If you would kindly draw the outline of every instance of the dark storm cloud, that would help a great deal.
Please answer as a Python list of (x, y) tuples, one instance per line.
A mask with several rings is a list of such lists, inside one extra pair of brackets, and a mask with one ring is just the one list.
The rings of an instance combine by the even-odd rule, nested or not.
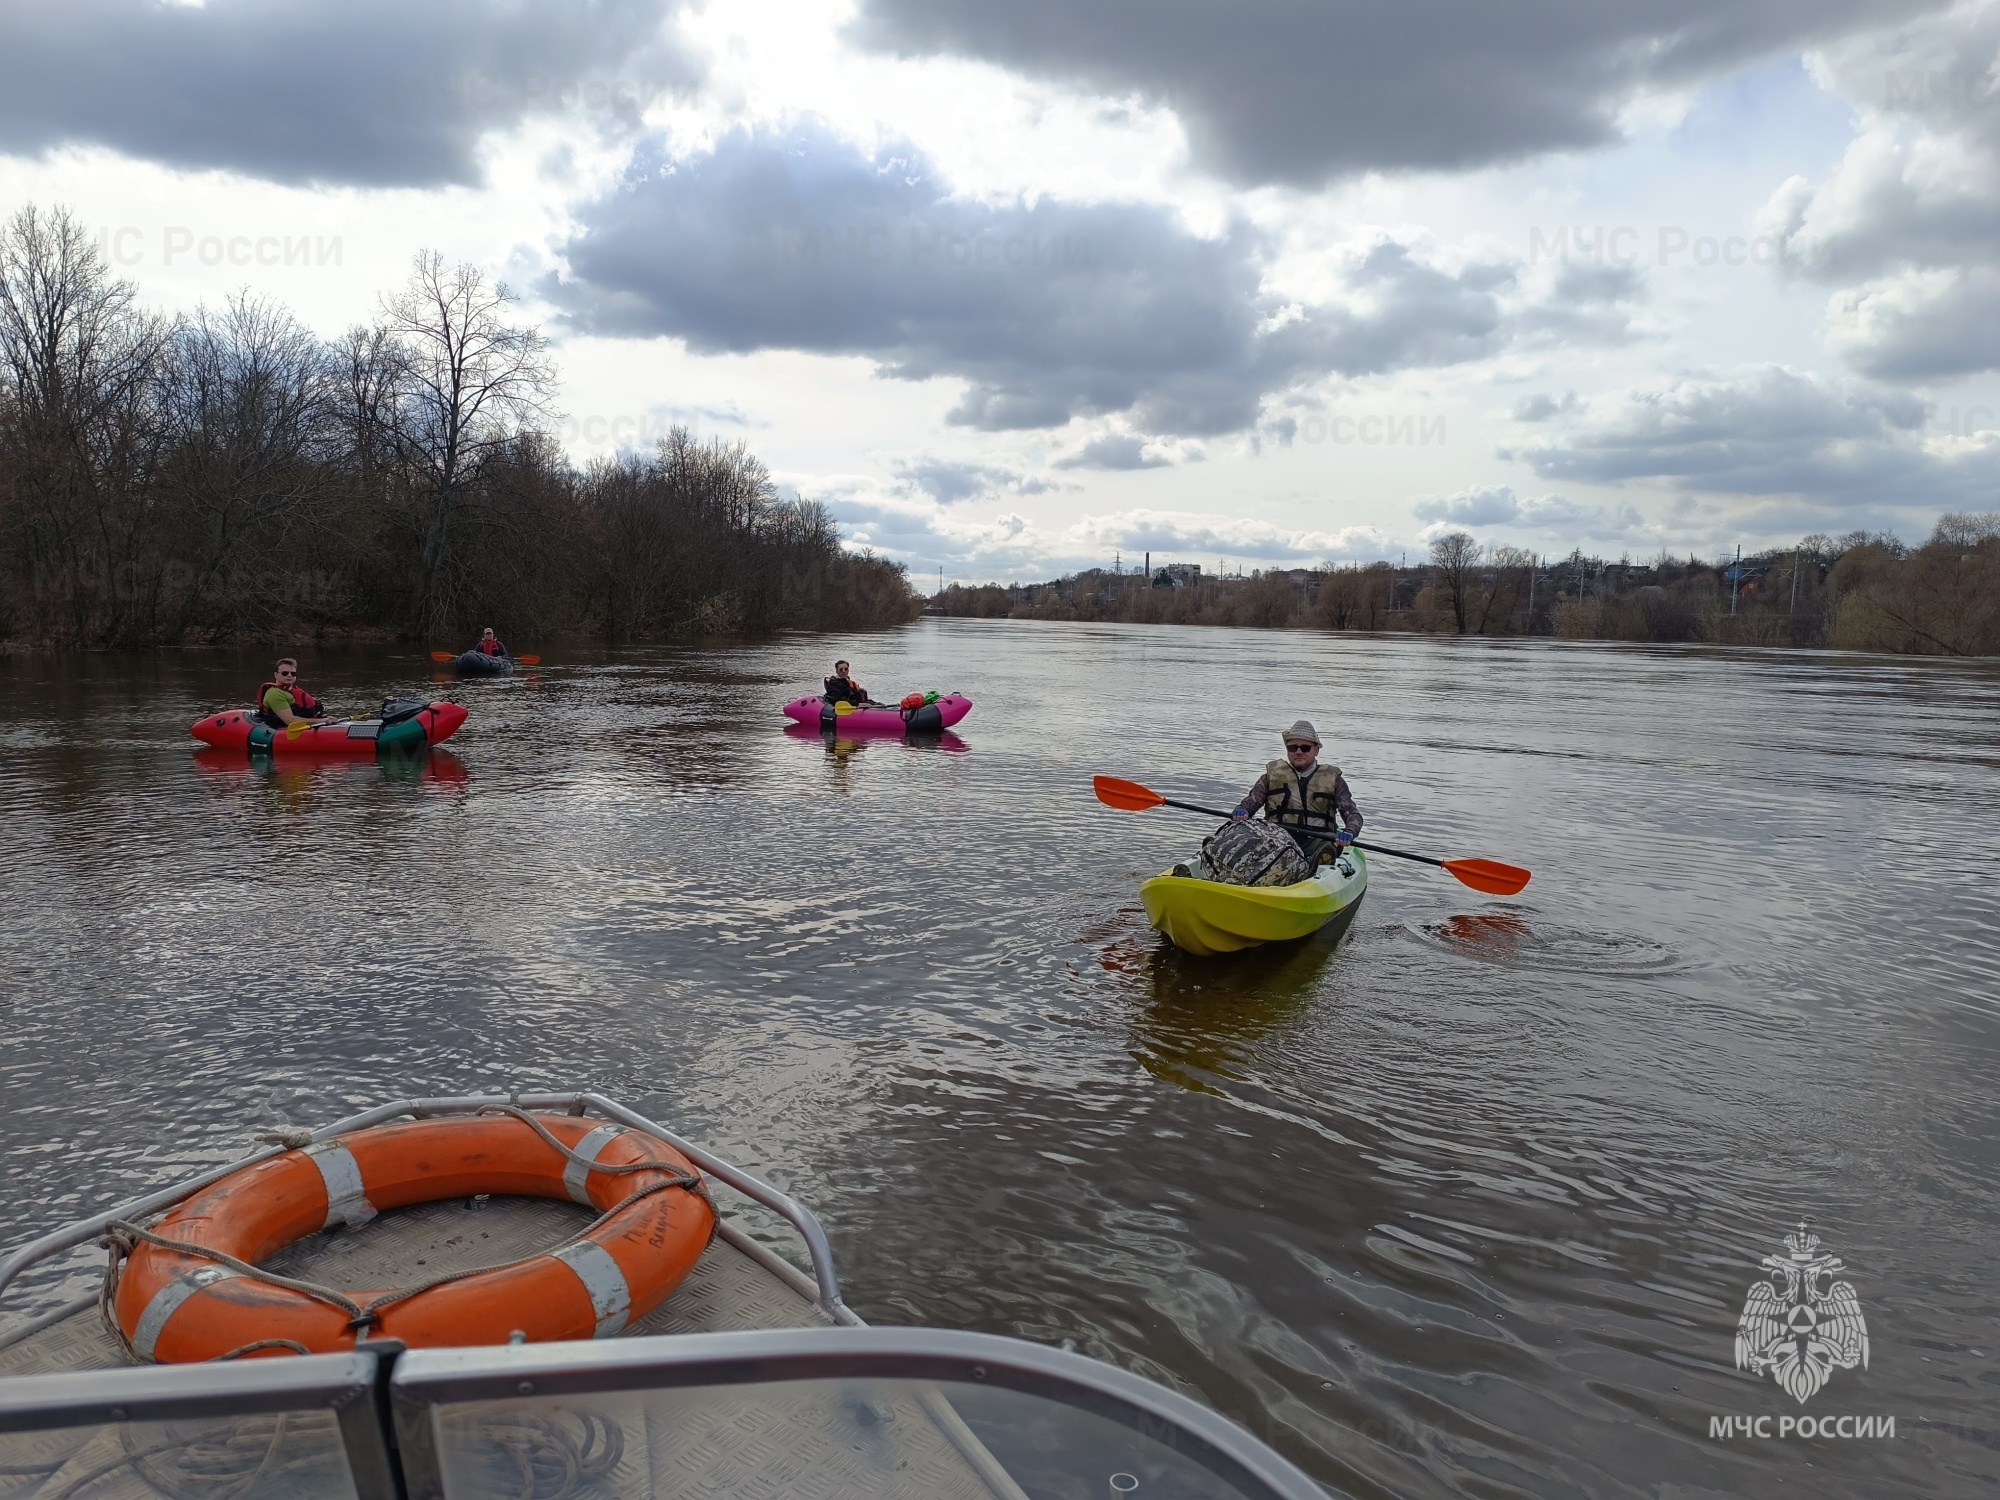
[(1151, 206), (1038, 204), (997, 207), (955, 199), (914, 152), (867, 157), (807, 126), (781, 136), (738, 130), (722, 138), (712, 154), (642, 166), (613, 196), (581, 212), (582, 232), (568, 247), (569, 279), (549, 289), (582, 328), (600, 334), (675, 335), (702, 353), (780, 348), (869, 356), (896, 379), (960, 376), (972, 384), (952, 420), (987, 431), (1056, 426), (1078, 413), (1122, 411), (1144, 402), (1174, 425), (1215, 431), (1240, 426), (1254, 413), (1258, 269), (1242, 229), (1210, 242), (1189, 236), (1167, 211)]
[(1613, 140), (1618, 109), (1647, 87), (1672, 86), (1931, 6), (1890, 0), (1522, 0), (1504, 5), (1462, 0), (1243, 0), (1221, 5), (1209, 0), (1012, 0), (864, 0), (851, 32), (861, 44), (901, 55), (951, 54), (990, 61), (1022, 72), (1170, 107), (1184, 121), (1197, 162), (1236, 181), (1311, 184), (1342, 173), (1407, 168), (1466, 168)]
[(1764, 367), (1721, 378), (1684, 380), (1661, 390), (1638, 392), (1586, 412), (1561, 433), (1499, 456), (1526, 461), (1540, 477), (1612, 485), (1635, 480), (1667, 481), (1694, 492), (1748, 496), (1806, 496), (1835, 506), (1984, 508), (2000, 479), (2000, 432), (1981, 443), (1930, 447), (1922, 441), (1929, 405), (1903, 393), (1838, 385), (1779, 367)]
[(177, 167), (229, 170), (288, 184), (429, 185), (476, 180), (475, 146), (483, 134), (541, 113), (573, 113), (603, 132), (635, 128), (645, 106), (688, 90), (699, 75), (661, 31), (672, 8), (662, 0), (424, 0), (213, 0), (199, 7), (146, 0), (0, 0), (0, 151), (27, 153), (68, 145), (93, 145)]
[(1214, 239), (1192, 235), (1168, 209), (1149, 204), (983, 203), (957, 198), (912, 148), (867, 155), (813, 126), (780, 135), (736, 129), (702, 155), (641, 161), (616, 192), (579, 212), (580, 229), (567, 248), (568, 274), (544, 288), (579, 330), (610, 336), (676, 336), (700, 353), (787, 349), (872, 358), (881, 374), (900, 379), (962, 378), (969, 386), (949, 420), (983, 430), (1047, 428), (1081, 416), (1120, 414), (1144, 434), (1216, 435), (1252, 425), (1264, 396), (1333, 374), (1355, 377), (1459, 362), (1496, 353), (1516, 334), (1548, 335), (1532, 319), (1572, 297), (1598, 317), (1607, 290), (1593, 282), (1524, 307), (1512, 263), (1482, 262), (1447, 270), (1388, 237), (1333, 252), (1344, 299), (1307, 309), (1285, 305), (1262, 286), (1271, 246), (1254, 227), (1236, 220)]

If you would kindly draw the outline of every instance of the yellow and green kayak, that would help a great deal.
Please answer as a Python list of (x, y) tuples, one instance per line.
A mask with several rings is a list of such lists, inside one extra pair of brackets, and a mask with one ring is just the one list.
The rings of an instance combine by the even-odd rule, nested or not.
[(1335, 863), (1321, 866), (1313, 877), (1297, 884), (1273, 887), (1249, 887), (1166, 873), (1144, 882), (1140, 892), (1150, 923), (1181, 949), (1197, 956), (1210, 956), (1268, 943), (1301, 940), (1331, 926), (1336, 939), (1353, 918), (1367, 886), (1367, 860), (1359, 850), (1347, 849)]

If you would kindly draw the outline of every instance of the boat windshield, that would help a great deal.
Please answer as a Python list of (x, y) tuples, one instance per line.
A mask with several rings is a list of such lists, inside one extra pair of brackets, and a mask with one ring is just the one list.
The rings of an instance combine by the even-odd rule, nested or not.
[(1132, 1495), (1148, 1500), (1324, 1500), (1314, 1482), (1240, 1428), (1181, 1396), (1107, 1364), (1009, 1339), (929, 1329), (819, 1328), (424, 1351), (364, 1345), (365, 1353), (91, 1372), (0, 1383), (0, 1494), (57, 1497), (229, 1495), (234, 1500), (390, 1500), (529, 1500), (809, 1495), (867, 1500), (1019, 1500)]

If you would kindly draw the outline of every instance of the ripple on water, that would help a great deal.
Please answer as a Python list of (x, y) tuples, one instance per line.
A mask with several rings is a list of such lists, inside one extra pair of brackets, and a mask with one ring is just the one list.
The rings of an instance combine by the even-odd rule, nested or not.
[[(459, 686), (475, 716), (449, 747), (413, 764), (267, 765), (196, 751), (183, 726), (259, 681), (264, 659), (221, 651), (0, 661), (0, 1241), (11, 1243), (241, 1152), (271, 1124), (313, 1124), (407, 1094), (590, 1083), (737, 1159), (822, 1214), (854, 1305), (868, 1318), (1058, 1340), (1184, 1386), (1348, 1495), (1993, 1495), (1973, 1433), (1991, 1428), (1993, 1151), (2000, 1086), (2000, 892), (1986, 867), (2000, 789), (1989, 768), (2000, 665), (1896, 664), (1606, 646), (936, 619), (901, 633), (556, 653), (537, 675)], [(1133, 770), (1196, 803), (1231, 802), (1299, 713), (1342, 724), (1340, 754), (1375, 827), (1409, 847), (1488, 846), (1543, 870), (1529, 900), (1495, 906), (1386, 860), (1349, 932), (1207, 960), (1179, 952), (1146, 923), (1139, 887), (1198, 838), (1199, 823), (1113, 814), (1089, 795), (1092, 774)], [(1808, 1213), (1852, 1271), (1879, 1354), (1809, 1409), (1908, 1414), (1895, 1443), (1717, 1443), (1709, 1417), (1791, 1402), (1731, 1362), (1738, 1310), (1761, 1260)], [(978, 687), (976, 715), (933, 747), (785, 733), (776, 708), (850, 650), (876, 684)], [(311, 681), (340, 707), (431, 689), (420, 655), (320, 652)], [(0, 1300), (0, 1327), (91, 1289), (99, 1266), (91, 1246)], [(1851, 829), (1868, 828), (1871, 870), (1859, 877)]]
[(1438, 922), (1406, 923), (1404, 929), (1426, 944), (1461, 957), (1508, 967), (1615, 977), (1641, 977), (1681, 972), (1692, 965), (1667, 945), (1652, 938), (1626, 933), (1591, 931), (1528, 919), (1516, 912), (1463, 913)]

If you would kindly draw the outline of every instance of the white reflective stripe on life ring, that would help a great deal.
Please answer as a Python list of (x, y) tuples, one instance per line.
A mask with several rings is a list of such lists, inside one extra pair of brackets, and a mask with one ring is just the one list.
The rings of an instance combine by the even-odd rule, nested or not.
[(347, 1147), (338, 1140), (311, 1143), (303, 1149), (317, 1168), (325, 1185), (329, 1205), (323, 1229), (342, 1224), (357, 1228), (377, 1216), (377, 1210), (368, 1200), (359, 1164)]
[(207, 1286), (219, 1281), (240, 1277), (241, 1273), (229, 1267), (208, 1265), (186, 1272), (159, 1289), (145, 1309), (131, 1338), (132, 1347), (141, 1358), (149, 1362), (155, 1361), (158, 1341), (169, 1319), (188, 1299)]
[(594, 1163), (611, 1141), (625, 1132), (625, 1127), (614, 1124), (604, 1124), (593, 1129), (580, 1140), (574, 1149), (575, 1156), (568, 1162), (564, 1174), (565, 1187), (573, 1200), (586, 1206), (594, 1206), (588, 1192), (589, 1163)]
[(594, 1337), (609, 1337), (622, 1332), (626, 1326), (631, 1308), (630, 1290), (622, 1270), (613, 1256), (599, 1244), (589, 1240), (581, 1240), (554, 1252), (553, 1256), (576, 1274), (590, 1296), (597, 1319)]

